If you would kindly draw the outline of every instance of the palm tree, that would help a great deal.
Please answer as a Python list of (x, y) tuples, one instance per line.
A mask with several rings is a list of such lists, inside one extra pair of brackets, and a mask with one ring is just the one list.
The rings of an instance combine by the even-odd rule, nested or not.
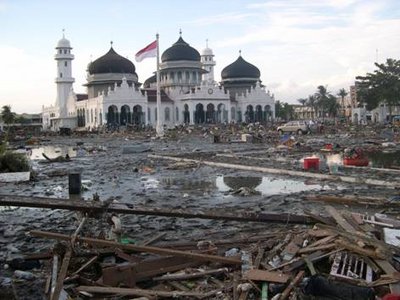
[(348, 92), (343, 88), (341, 89), (340, 89), (338, 94), (337, 95), (341, 97), (341, 105), (343, 113), (343, 117), (345, 117), (345, 110), (344, 101), (344, 97), (348, 95)]
[(317, 104), (316, 106), (317, 102), (316, 97), (313, 95), (309, 95), (307, 101), (307, 105), (311, 107), (313, 110), (314, 115), (314, 119), (316, 118), (317, 112)]
[(11, 111), (11, 107), (10, 105), (6, 105), (2, 107), (2, 110), (0, 115), (3, 122), (7, 125), (6, 138), (7, 140), (9, 135), (10, 125), (13, 124), (15, 122), (16, 114)]
[(302, 104), (303, 107), (306, 103), (307, 101), (307, 99), (301, 98), (296, 100), (301, 104)]
[(317, 91), (315, 94), (316, 100), (317, 98), (317, 103), (318, 107), (322, 109), (323, 121), (324, 119), (328, 102), (330, 94), (327, 90), (327, 87), (320, 85), (319, 87), (318, 85)]

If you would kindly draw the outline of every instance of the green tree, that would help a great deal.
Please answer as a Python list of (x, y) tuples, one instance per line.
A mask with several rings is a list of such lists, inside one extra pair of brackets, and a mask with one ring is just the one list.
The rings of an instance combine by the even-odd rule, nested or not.
[(326, 106), (326, 111), (330, 117), (336, 118), (340, 109), (340, 106), (335, 96), (331, 95), (329, 95), (327, 99), (325, 104)]
[(337, 95), (341, 97), (341, 104), (342, 112), (342, 116), (345, 117), (345, 110), (344, 99), (348, 94), (348, 92), (343, 88), (341, 89), (340, 89)]
[(293, 106), (287, 103), (281, 102), (279, 100), (275, 102), (275, 113), (276, 117), (285, 120), (293, 119), (294, 115), (294, 110)]
[(321, 85), (317, 87), (317, 91), (315, 94), (315, 96), (317, 104), (318, 109), (322, 111), (322, 117), (324, 121), (325, 115), (328, 111), (328, 110), (330, 103), (331, 96), (330, 92), (327, 91), (327, 87), (322, 85)]
[(307, 104), (307, 99), (301, 98), (296, 100), (303, 106), (305, 106), (306, 102)]
[(400, 60), (390, 59), (389, 57), (384, 64), (374, 63), (377, 68), (373, 73), (367, 73), (366, 76), (357, 76), (356, 84), (358, 88), (358, 95), (361, 102), (366, 104), (368, 110), (371, 110), (377, 107), (381, 104), (386, 103), (389, 108), (390, 119), (392, 116), (392, 112), (393, 106), (400, 105)]
[(2, 107), (1, 118), (6, 125), (9, 125), (15, 122), (16, 114), (11, 111), (11, 106), (7, 105), (6, 105)]
[(15, 113), (11, 111), (11, 106), (7, 105), (6, 105), (2, 107), (2, 110), (0, 116), (3, 121), (7, 126), (6, 137), (5, 135), (7, 141), (8, 138), (10, 129), (10, 125), (14, 123), (15, 121), (16, 115)]
[(318, 117), (317, 116), (317, 111), (318, 107), (317, 104), (317, 100), (315, 96), (316, 95), (309, 95), (307, 101), (307, 105), (311, 107), (313, 110), (314, 114), (314, 118)]

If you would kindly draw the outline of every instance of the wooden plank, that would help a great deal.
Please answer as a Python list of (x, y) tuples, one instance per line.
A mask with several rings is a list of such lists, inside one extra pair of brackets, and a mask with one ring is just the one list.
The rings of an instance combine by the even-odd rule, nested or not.
[(142, 261), (143, 262), (132, 264), (128, 264), (106, 268), (103, 268), (103, 283), (110, 286), (117, 286), (123, 283), (129, 287), (133, 287), (136, 283), (153, 277), (154, 276), (170, 272), (174, 272), (180, 270), (197, 266), (200, 262), (188, 258), (180, 257), (162, 257), (154, 259)]
[(78, 274), (85, 269), (92, 265), (97, 260), (98, 256), (95, 256), (90, 259), (83, 265), (77, 270), (73, 273), (72, 272), (71, 277)]
[(290, 277), (289, 275), (279, 272), (274, 272), (261, 270), (251, 269), (244, 274), (244, 278), (250, 280), (258, 281), (262, 281), (278, 283), (286, 283)]
[(334, 243), (329, 243), (331, 244), (324, 245), (313, 247), (309, 247), (303, 248), (298, 251), (299, 254), (309, 253), (311, 252), (315, 252), (319, 250), (328, 250), (335, 247), (337, 245)]
[(198, 278), (210, 275), (217, 275), (225, 273), (229, 273), (227, 268), (218, 268), (220, 269), (207, 270), (188, 274), (184, 273), (185, 274), (169, 274), (158, 277), (155, 277), (151, 279), (154, 281), (165, 281), (174, 280), (172, 281), (188, 280), (196, 278)]
[(129, 288), (108, 287), (90, 286), (78, 286), (76, 289), (79, 291), (83, 291), (91, 293), (104, 294), (113, 294), (135, 296), (145, 296), (143, 297), (153, 296), (173, 298), (188, 297), (211, 297), (221, 291), (219, 290), (215, 290), (208, 292), (203, 293), (201, 292), (195, 292), (173, 291), (159, 291), (147, 289)]
[(163, 232), (145, 241), (140, 245), (144, 246), (147, 246), (154, 243), (155, 242), (159, 240), (165, 236), (166, 234), (167, 233)]
[(327, 211), (336, 221), (340, 227), (341, 227), (348, 232), (353, 233), (351, 232), (356, 232), (356, 231), (343, 217), (334, 207), (330, 206), (325, 206), (325, 207)]
[[(386, 260), (377, 259), (375, 260), (374, 260), (378, 265), (385, 273), (389, 275), (393, 278), (394, 276), (393, 274), (397, 273), (397, 270)], [(389, 286), (392, 293), (396, 294), (400, 294), (400, 283), (391, 283)]]
[(302, 279), (305, 273), (305, 271), (300, 271), (296, 276), (290, 283), (283, 292), (279, 300), (284, 300), (288, 298), (293, 288), (297, 286)]
[(52, 291), (51, 300), (58, 300), (60, 296), (61, 291), (63, 287), (63, 283), (67, 273), (68, 268), (72, 253), (72, 250), (69, 246), (64, 256), (63, 260), (58, 276), (57, 282), (54, 291)]
[(106, 206), (101, 202), (60, 199), (37, 197), (31, 197), (8, 195), (0, 195), (0, 205), (8, 206), (29, 207), (34, 207), (56, 209), (64, 209), (76, 211), (82, 211), (91, 214), (106, 213), (104, 212), (122, 214), (147, 215), (170, 217), (189, 218), (210, 219), (234, 221), (246, 221), (269, 223), (275, 223), (310, 224), (314, 224), (315, 220), (305, 215), (285, 213), (258, 213), (238, 212), (229, 214), (227, 213), (219, 214), (212, 211), (206, 212), (202, 211), (198, 212), (178, 210), (164, 210), (155, 208), (151, 209), (144, 207), (141, 208), (137, 207), (133, 208), (132, 204), (122, 203), (112, 203)]
[(384, 259), (386, 258), (385, 254), (375, 250), (370, 249), (366, 249), (359, 246), (356, 245), (358, 244), (351, 243), (342, 239), (335, 240), (335, 244), (339, 247), (345, 248), (349, 251), (365, 256), (372, 258), (380, 259)]
[[(211, 261), (225, 264), (234, 265), (241, 265), (241, 260), (236, 258), (224, 257), (214, 255), (202, 254), (190, 252), (168, 249), (161, 248), (157, 247), (143, 246), (139, 246), (128, 244), (123, 244), (116, 242), (98, 239), (83, 237), (77, 237), (77, 241), (78, 241), (98, 246), (116, 248), (142, 252), (153, 253), (163, 255), (169, 255), (176, 256), (185, 257), (200, 261)], [(69, 240), (70, 236), (58, 233), (48, 232), (34, 230), (29, 233), (34, 236), (47, 238), (59, 240)]]

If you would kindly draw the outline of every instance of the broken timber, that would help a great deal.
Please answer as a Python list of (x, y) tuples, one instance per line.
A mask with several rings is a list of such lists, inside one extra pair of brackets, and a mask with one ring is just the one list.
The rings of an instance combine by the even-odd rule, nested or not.
[[(123, 249), (141, 252), (153, 253), (163, 255), (170, 255), (183, 257), (190, 258), (194, 260), (203, 261), (209, 261), (232, 265), (241, 265), (241, 261), (238, 259), (213, 255), (203, 254), (184, 251), (175, 250), (162, 248), (158, 247), (142, 246), (133, 245), (129, 244), (123, 244), (111, 241), (92, 238), (84, 237), (77, 237), (76, 241), (98, 246), (103, 247), (107, 247)], [(33, 230), (29, 233), (34, 236), (47, 238), (51, 239), (68, 241), (72, 238), (68, 235), (57, 233)]]
[(234, 169), (252, 171), (256, 171), (266, 173), (284, 175), (305, 177), (318, 179), (325, 180), (340, 181), (348, 183), (365, 184), (371, 185), (384, 186), (388, 188), (396, 188), (400, 187), (400, 183), (392, 181), (388, 181), (372, 179), (368, 178), (345, 176), (334, 175), (324, 174), (305, 172), (290, 170), (271, 168), (233, 164), (217, 162), (191, 159), (178, 157), (158, 155), (151, 154), (147, 156), (150, 158), (170, 160), (175, 161), (197, 163), (215, 167), (227, 168)]
[(75, 211), (82, 211), (90, 214), (107, 212), (112, 213), (144, 215), (151, 215), (167, 217), (210, 219), (222, 220), (239, 221), (268, 222), (280, 223), (313, 224), (318, 221), (309, 216), (286, 213), (275, 214), (269, 213), (247, 213), (249, 212), (230, 214), (224, 213), (224, 214), (184, 211), (180, 209), (178, 210), (169, 209), (167, 210), (143, 208), (138, 208), (126, 203), (112, 203), (106, 207), (102, 202), (96, 201), (89, 201), (35, 197), (22, 196), (0, 195), (0, 205), (9, 206), (30, 207), (34, 207), (54, 209), (65, 209)]

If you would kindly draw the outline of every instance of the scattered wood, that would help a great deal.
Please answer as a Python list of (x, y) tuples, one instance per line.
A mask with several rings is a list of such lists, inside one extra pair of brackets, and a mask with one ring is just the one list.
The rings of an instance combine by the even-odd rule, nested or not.
[(258, 281), (262, 281), (278, 283), (286, 283), (290, 277), (290, 276), (283, 273), (252, 269), (246, 272), (244, 278), (246, 279)]
[(288, 298), (293, 288), (297, 286), (303, 277), (305, 273), (304, 271), (300, 271), (296, 276), (290, 283), (283, 292), (280, 298), (278, 299), (283, 300), (284, 300)]
[[(240, 265), (241, 261), (235, 258), (224, 257), (212, 255), (195, 253), (176, 250), (167, 249), (155, 247), (145, 246), (139, 246), (128, 244), (123, 244), (115, 242), (110, 241), (91, 238), (83, 237), (77, 237), (77, 241), (103, 247), (107, 247), (125, 249), (135, 251), (153, 253), (163, 255), (171, 255), (185, 257), (201, 261), (210, 261), (232, 265)], [(48, 232), (34, 230), (29, 232), (31, 235), (41, 237), (59, 240), (69, 240), (70, 236), (58, 233)]]
[(58, 300), (60, 296), (61, 291), (63, 287), (63, 283), (66, 276), (72, 253), (72, 250), (69, 246), (64, 256), (63, 260), (58, 276), (54, 291), (53, 290), (50, 299), (53, 300)]
[(165, 281), (172, 280), (177, 281), (184, 280), (188, 280), (192, 279), (206, 276), (211, 275), (218, 275), (222, 273), (228, 273), (229, 270), (226, 268), (222, 268), (218, 269), (201, 271), (193, 273), (185, 274), (172, 274), (164, 275), (159, 277), (155, 277), (151, 280), (156, 281)]
[(241, 213), (226, 213), (220, 214), (213, 212), (206, 213), (202, 211), (200, 212), (195, 212), (179, 210), (166, 210), (158, 209), (138, 208), (126, 203), (107, 203), (107, 205), (99, 201), (84, 201), (76, 200), (35, 197), (0, 195), (0, 205), (24, 207), (35, 207), (57, 209), (63, 209), (86, 212), (88, 214), (111, 213), (124, 214), (149, 215), (171, 217), (209, 219), (237, 221), (241, 221), (282, 223), (287, 224), (313, 224), (317, 221), (308, 216), (286, 213), (251, 213), (247, 212)]

